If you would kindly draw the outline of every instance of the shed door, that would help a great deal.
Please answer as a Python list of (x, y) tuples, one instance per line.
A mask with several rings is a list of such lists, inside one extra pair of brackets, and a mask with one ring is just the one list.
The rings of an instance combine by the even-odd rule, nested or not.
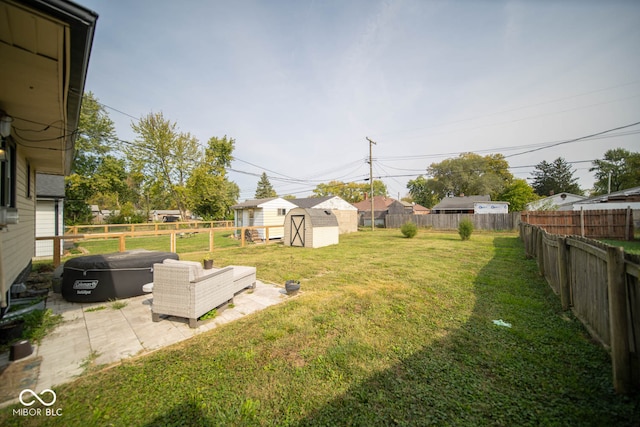
[(298, 246), (305, 247), (305, 215), (291, 215), (291, 221), (290, 246)]

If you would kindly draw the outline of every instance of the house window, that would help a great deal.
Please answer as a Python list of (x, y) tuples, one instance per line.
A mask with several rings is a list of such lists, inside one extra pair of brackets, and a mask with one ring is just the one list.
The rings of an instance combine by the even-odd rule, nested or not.
[(286, 216), (286, 209), (284, 208), (279, 208), (278, 211), (278, 216)]
[(6, 149), (7, 153), (7, 161), (3, 162), (0, 162), (0, 206), (7, 207), (16, 207), (16, 199), (15, 195), (16, 185), (16, 154), (15, 147), (9, 143)]

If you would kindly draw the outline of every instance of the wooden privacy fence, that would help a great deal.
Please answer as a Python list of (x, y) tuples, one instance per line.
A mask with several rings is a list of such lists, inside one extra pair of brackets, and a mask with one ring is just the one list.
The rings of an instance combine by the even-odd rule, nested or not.
[(603, 210), (557, 211), (526, 211), (521, 213), (521, 222), (542, 227), (549, 233), (564, 235), (575, 235), (592, 238), (623, 240), (633, 240), (634, 233), (633, 214), (631, 208), (625, 209)]
[(208, 251), (212, 252), (214, 248), (214, 233), (229, 232), (233, 232), (240, 231), (240, 246), (244, 248), (249, 230), (265, 229), (265, 243), (269, 243), (270, 230), (275, 229), (279, 229), (279, 234), (283, 234), (283, 225), (277, 226), (228, 227), (223, 228), (221, 227), (189, 229), (187, 234), (184, 229), (175, 230), (135, 231), (112, 233), (67, 234), (59, 236), (49, 236), (35, 237), (36, 241), (42, 241), (53, 240), (53, 262), (56, 267), (61, 264), (61, 241), (71, 240), (69, 241), (96, 239), (118, 239), (119, 243), (118, 251), (122, 252), (126, 251), (126, 239), (136, 237), (170, 235), (170, 252), (176, 252), (177, 244), (177, 238), (198, 233), (209, 233)]
[(462, 219), (470, 219), (473, 223), (475, 229), (484, 230), (516, 230), (519, 222), (520, 213), (514, 212), (515, 213), (497, 214), (430, 214), (424, 215), (402, 214), (388, 214), (385, 218), (385, 224), (386, 228), (399, 228), (407, 222), (411, 222), (415, 224), (419, 227), (430, 227), (440, 230), (457, 230), (459, 223)]
[(640, 257), (625, 253), (622, 248), (578, 236), (565, 236), (550, 234), (540, 227), (521, 222), (520, 227), (520, 236), (524, 243), (526, 256), (536, 258), (540, 273), (544, 276), (551, 287), (560, 298), (564, 310), (571, 309), (576, 316), (585, 326), (592, 336), (610, 351), (612, 362), (614, 387), (618, 393), (628, 393), (640, 387)]

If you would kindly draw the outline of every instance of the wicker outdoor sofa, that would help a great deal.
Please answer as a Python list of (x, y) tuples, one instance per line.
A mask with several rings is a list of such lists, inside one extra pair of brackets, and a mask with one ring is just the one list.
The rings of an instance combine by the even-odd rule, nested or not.
[(166, 260), (162, 263), (154, 264), (153, 279), (153, 287), (152, 318), (154, 322), (160, 321), (162, 315), (167, 315), (188, 318), (190, 328), (195, 328), (199, 317), (215, 308), (232, 301), (235, 294), (247, 288), (255, 287), (256, 279), (256, 267), (242, 266), (231, 266), (206, 270), (197, 262), (170, 260)]

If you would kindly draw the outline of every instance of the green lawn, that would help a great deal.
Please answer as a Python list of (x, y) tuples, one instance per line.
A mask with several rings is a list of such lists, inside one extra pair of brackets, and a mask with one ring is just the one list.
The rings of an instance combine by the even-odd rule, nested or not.
[[(374, 426), (404, 425), (509, 426), (636, 426), (640, 424), (640, 397), (619, 397), (612, 390), (610, 359), (606, 351), (592, 342), (582, 325), (568, 312), (562, 312), (558, 298), (537, 272), (535, 261), (526, 259), (519, 239), (512, 233), (474, 233), (470, 241), (461, 241), (457, 234), (420, 231), (414, 239), (403, 238), (398, 230), (378, 230), (342, 236), (340, 245), (317, 249), (292, 248), (276, 245), (217, 250), (214, 254), (217, 265), (239, 264), (256, 265), (260, 280), (282, 283), (288, 275), (301, 279), (301, 295), (184, 342), (104, 371), (87, 374), (73, 383), (55, 388), (62, 416), (54, 418), (12, 416), (12, 407), (0, 411), (0, 425), (129, 426), (237, 425), (312, 426), (341, 425)], [(492, 323), (500, 319), (511, 324), (510, 328)]]
[(635, 241), (624, 241), (608, 240), (602, 239), (606, 243), (615, 246), (620, 246), (624, 248), (625, 252), (637, 255), (640, 255), (640, 241), (637, 236)]
[[(209, 233), (190, 234), (186, 231), (183, 235), (176, 238), (177, 252), (180, 254), (198, 252), (207, 252), (209, 249)], [(168, 251), (170, 250), (170, 235), (162, 236), (128, 237), (125, 239), (126, 250), (141, 249)], [(99, 254), (113, 252), (117, 252), (119, 247), (119, 239), (115, 238), (109, 239), (94, 239), (78, 241), (78, 246), (83, 248), (88, 254)], [(214, 234), (214, 249), (219, 248), (240, 247), (241, 244), (240, 240), (231, 238), (232, 232), (228, 231), (219, 231)]]

